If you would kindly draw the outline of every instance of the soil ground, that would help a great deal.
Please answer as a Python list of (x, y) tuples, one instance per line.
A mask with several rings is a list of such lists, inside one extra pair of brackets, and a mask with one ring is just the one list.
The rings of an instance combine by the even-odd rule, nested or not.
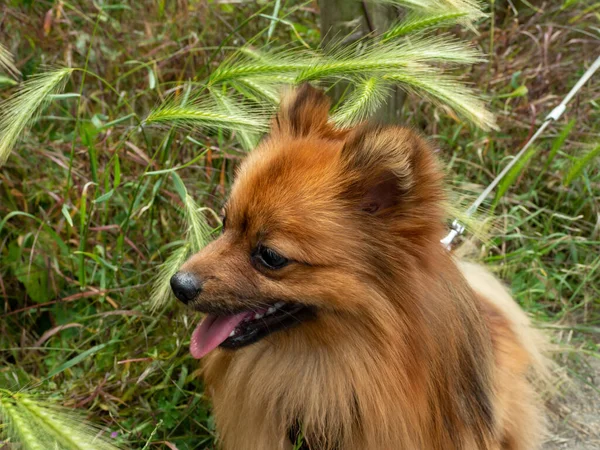
[(550, 434), (543, 448), (545, 450), (600, 450), (600, 359), (590, 357), (578, 366), (576, 375), (572, 375), (573, 386), (566, 394), (551, 401), (549, 405), (548, 415), (550, 424)]

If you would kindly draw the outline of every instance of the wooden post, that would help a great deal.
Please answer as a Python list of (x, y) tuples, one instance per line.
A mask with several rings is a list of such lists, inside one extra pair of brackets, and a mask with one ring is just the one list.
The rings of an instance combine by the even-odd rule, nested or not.
[[(376, 36), (385, 32), (398, 17), (398, 10), (391, 5), (380, 4), (373, 2), (361, 0), (319, 0), (322, 41), (323, 47), (327, 49), (333, 46), (350, 44), (368, 35)], [(375, 114), (373, 120), (384, 123), (398, 123), (405, 96), (404, 92), (396, 88), (391, 91), (388, 100)], [(330, 91), (334, 102), (337, 102), (347, 87), (347, 83), (339, 83)]]

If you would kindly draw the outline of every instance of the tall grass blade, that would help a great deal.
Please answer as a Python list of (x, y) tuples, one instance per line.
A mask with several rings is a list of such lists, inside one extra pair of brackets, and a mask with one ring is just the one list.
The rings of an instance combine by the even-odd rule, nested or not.
[(171, 175), (174, 180), (179, 180), (176, 184), (182, 185), (177, 189), (184, 202), (184, 216), (187, 229), (185, 239), (185, 243), (172, 254), (160, 267), (157, 275), (154, 281), (152, 290), (150, 296), (150, 307), (152, 311), (156, 311), (168, 303), (171, 297), (170, 280), (187, 258), (189, 253), (196, 253), (209, 243), (213, 231), (206, 219), (205, 215), (185, 189), (181, 180), (177, 174), (173, 172)]
[(246, 130), (261, 131), (266, 129), (266, 118), (264, 113), (260, 111), (253, 111), (251, 112), (239, 107), (235, 113), (229, 112), (206, 100), (197, 100), (184, 104), (178, 104), (172, 100), (168, 100), (157, 108), (150, 112), (143, 122), (143, 126), (156, 125), (163, 125), (167, 124), (190, 128), (203, 127), (236, 130)]
[(171, 176), (175, 187), (184, 205), (184, 217), (187, 228), (186, 235), (186, 240), (191, 246), (191, 251), (196, 252), (200, 250), (209, 242), (212, 231), (206, 220), (204, 214), (187, 191), (183, 182), (179, 175), (175, 172), (171, 172)]
[(399, 83), (401, 88), (423, 95), (441, 106), (445, 105), (460, 115), (484, 129), (496, 129), (494, 115), (486, 109), (484, 102), (469, 88), (450, 76), (437, 73), (423, 66), (420, 71), (415, 69), (412, 74), (399, 72), (395, 74), (386, 76), (383, 78)]
[[(230, 114), (236, 116), (240, 116), (244, 114), (244, 111), (239, 108), (237, 104), (221, 93), (214, 89), (210, 89), (211, 94), (215, 100), (217, 104)], [(236, 137), (244, 149), (244, 150), (248, 151), (254, 148), (257, 144), (261, 134), (245, 129), (240, 129), (236, 131)]]
[(563, 129), (552, 143), (552, 146), (547, 159), (544, 165), (544, 170), (551, 166), (549, 165), (552, 163), (558, 152), (562, 147), (570, 134), (576, 123), (576, 119), (572, 119)]
[(363, 76), (370, 73), (388, 73), (398, 69), (408, 70), (412, 64), (437, 62), (455, 64), (471, 64), (482, 60), (476, 50), (449, 36), (416, 36), (416, 37), (409, 42), (390, 42), (373, 44), (363, 50), (363, 42), (347, 48), (337, 47), (326, 54), (310, 53), (303, 50), (275, 51), (258, 59), (254, 57), (250, 58), (244, 52), (240, 58), (234, 58), (222, 64), (212, 74), (209, 81), (210, 85), (234, 80), (260, 78), (264, 79), (295, 76), (295, 83), (329, 77), (344, 78), (351, 76)]
[(389, 82), (386, 82), (380, 78), (372, 77), (363, 80), (354, 86), (354, 90), (343, 104), (332, 116), (333, 121), (340, 127), (348, 127), (360, 122), (371, 115), (385, 102), (389, 89)]
[[(338, 115), (341, 124), (352, 123), (353, 108), (359, 118), (374, 110), (373, 106), (382, 101), (381, 89), (374, 89), (376, 78), (384, 81), (376, 84), (379, 88), (387, 84), (400, 83), (425, 94), (437, 103), (446, 104), (469, 120), (486, 129), (494, 128), (494, 118), (472, 91), (454, 79), (441, 75), (437, 65), (471, 64), (481, 60), (479, 53), (467, 44), (449, 36), (430, 36), (418, 34), (409, 40), (372, 43), (365, 46), (364, 41), (348, 47), (337, 47), (325, 53), (314, 53), (303, 50), (287, 50), (264, 53), (244, 49), (224, 63), (211, 75), (209, 86), (227, 82), (244, 95), (263, 105), (265, 97), (271, 103), (279, 102), (277, 88), (284, 84), (327, 79), (332, 80), (347, 80), (358, 85), (355, 98)], [(372, 86), (365, 85), (365, 79), (372, 79)]]
[(207, 221), (205, 215), (188, 193), (184, 204), (185, 208), (185, 219), (188, 227), (187, 240), (191, 245), (191, 251), (195, 253), (199, 251), (207, 245), (210, 241), (212, 230)]
[(19, 78), (21, 74), (15, 65), (13, 56), (7, 48), (0, 43), (0, 68), (4, 69), (11, 75), (15, 78)]
[(314, 59), (319, 55), (302, 50), (295, 49), (291, 50), (272, 50), (268, 53), (254, 51), (247, 48), (244, 48), (227, 60), (220, 64), (218, 68), (211, 73), (208, 84), (212, 86), (220, 83), (247, 78), (269, 78), (273, 79), (294, 75), (312, 64)]
[(459, 19), (466, 17), (468, 13), (462, 12), (451, 12), (447, 13), (435, 14), (430, 15), (412, 14), (408, 16), (405, 20), (394, 25), (383, 35), (382, 39), (384, 42), (396, 38), (410, 34), (430, 30), (457, 23)]
[(552, 143), (550, 151), (547, 158), (545, 160), (544, 164), (537, 177), (531, 186), (531, 190), (535, 190), (546, 172), (547, 172), (555, 158), (558, 153), (563, 146), (575, 125), (577, 120), (572, 119), (561, 131)]
[(259, 103), (264, 103), (264, 101), (270, 104), (275, 105), (279, 104), (282, 86), (287, 85), (294, 84), (295, 80), (295, 77), (287, 76), (280, 76), (262, 79), (258, 77), (256, 78), (244, 78), (237, 80), (231, 82), (231, 86), (247, 98)]
[(0, 75), (0, 89), (7, 87), (11, 87), (19, 85), (18, 84), (18, 82), (13, 79), (3, 75)]
[(484, 17), (485, 15), (482, 10), (482, 3), (477, 0), (380, 0), (381, 2), (405, 7), (416, 11), (420, 11), (428, 13), (451, 12), (463, 12), (473, 19)]
[(285, 75), (299, 71), (310, 65), (310, 63), (301, 61), (296, 63), (288, 62), (258, 62), (240, 63), (230, 66), (219, 67), (210, 77), (210, 81), (211, 85), (241, 78), (252, 77), (260, 77)]
[(106, 342), (101, 344), (96, 345), (80, 353), (74, 357), (68, 360), (56, 367), (48, 373), (47, 377), (50, 378), (78, 364), (89, 357), (89, 356), (93, 355), (109, 345), (112, 342)]
[(190, 250), (190, 244), (186, 243), (173, 252), (160, 267), (154, 280), (149, 302), (151, 311), (155, 312), (167, 304), (171, 298), (170, 278), (176, 273), (187, 258)]
[(4, 398), (0, 393), (0, 430), (2, 430), (2, 435), (14, 443), (21, 444), (25, 450), (46, 450), (45, 444), (39, 435), (39, 430), (30, 422), (26, 418), (10, 399)]
[(5, 425), (7, 437), (13, 442), (20, 444), (24, 450), (46, 450), (50, 449), (79, 450), (117, 450), (117, 447), (99, 435), (99, 429), (84, 421), (80, 415), (74, 412), (40, 400), (23, 393), (10, 393), (4, 390), (0, 390), (0, 414)]
[(360, 54), (354, 45), (349, 48), (321, 58), (301, 72), (297, 78), (297, 82), (328, 78), (344, 78), (380, 74), (394, 74), (397, 70), (413, 74), (413, 68), (426, 64), (436, 63), (459, 64), (471, 64), (482, 60), (476, 50), (457, 40), (446, 36), (429, 37), (421, 35), (408, 42), (397, 42), (393, 41), (383, 44), (373, 44)]
[(175, 172), (170, 173), (173, 183), (174, 187), (181, 199), (181, 201), (185, 203), (186, 200), (188, 195), (187, 196), (187, 191), (184, 184), (182, 178)]
[(51, 95), (61, 90), (73, 69), (67, 68), (62, 68), (49, 71), (33, 77), (24, 83), (14, 95), (0, 104), (0, 167), (4, 164), (23, 130), (36, 119), (41, 110), (49, 100)]
[(598, 163), (598, 159), (600, 158), (600, 144), (594, 148), (586, 153), (575, 161), (564, 180), (564, 185), (569, 186), (573, 181), (579, 177), (585, 168), (589, 165), (594, 163)]
[(56, 407), (49, 406), (29, 398), (24, 397), (20, 399), (19, 406), (23, 411), (37, 422), (48, 436), (52, 438), (54, 442), (62, 448), (76, 450), (115, 450), (118, 448), (98, 436), (98, 430), (81, 421), (81, 418), (66, 410), (61, 410)]
[(538, 150), (533, 144), (506, 174), (503, 179), (499, 182), (492, 208), (493, 209), (495, 208), (500, 200), (514, 183), (529, 161), (535, 154)]

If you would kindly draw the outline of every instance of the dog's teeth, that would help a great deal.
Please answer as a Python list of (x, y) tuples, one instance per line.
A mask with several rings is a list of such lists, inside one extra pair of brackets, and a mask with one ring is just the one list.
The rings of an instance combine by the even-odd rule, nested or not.
[(277, 303), (276, 302), (274, 306), (275, 308), (279, 308), (283, 306), (284, 306), (285, 303), (283, 302), (278, 302)]
[(255, 319), (260, 319), (265, 315), (263, 314), (255, 313), (254, 318)]
[(276, 308), (274, 307), (269, 307), (266, 313), (268, 315), (274, 313), (276, 310)]
[(235, 328), (234, 331), (233, 329), (229, 335), (229, 337), (233, 337), (236, 333), (236, 332)]

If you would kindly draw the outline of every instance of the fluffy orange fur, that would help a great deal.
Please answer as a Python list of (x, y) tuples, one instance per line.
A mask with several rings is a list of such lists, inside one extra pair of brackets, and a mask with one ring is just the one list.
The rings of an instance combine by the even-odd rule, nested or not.
[[(202, 361), (207, 389), (211, 397), (221, 446), (228, 450), (269, 450), (291, 448), (290, 430), (299, 425), (307, 448), (314, 450), (537, 449), (543, 433), (543, 414), (531, 381), (532, 372), (545, 364), (535, 332), (505, 288), (480, 266), (456, 260), (439, 243), (445, 233), (442, 174), (428, 144), (412, 130), (394, 126), (361, 126), (351, 130), (336, 130), (328, 120), (329, 100), (319, 91), (306, 84), (285, 99), (267, 137), (245, 160), (237, 175), (226, 209), (227, 227), (223, 235), (193, 257), (181, 268), (204, 279), (202, 294), (196, 302), (228, 308), (254, 308), (274, 299), (312, 305), (317, 318), (272, 334), (251, 345), (235, 350), (216, 349)], [(275, 273), (253, 267), (249, 255), (260, 240), (294, 262)]]

